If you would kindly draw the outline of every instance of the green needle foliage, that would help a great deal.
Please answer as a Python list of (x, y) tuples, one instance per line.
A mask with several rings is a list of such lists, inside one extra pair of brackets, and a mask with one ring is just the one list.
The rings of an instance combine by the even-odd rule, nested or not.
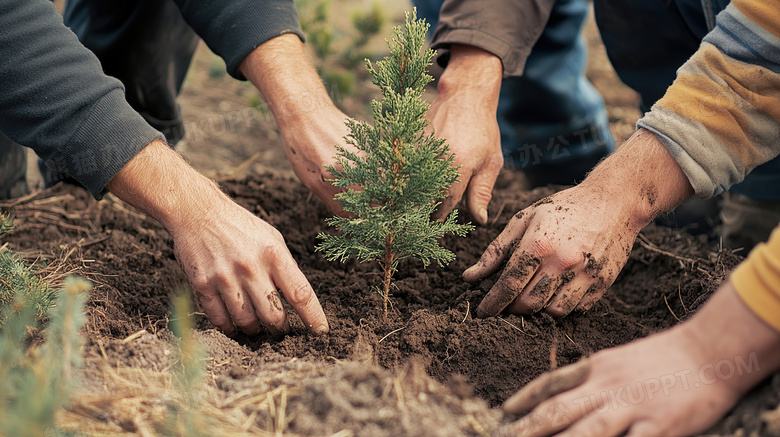
[(172, 370), (176, 386), (182, 399), (182, 403), (169, 405), (167, 420), (161, 432), (163, 436), (182, 437), (204, 437), (215, 434), (208, 432), (215, 426), (201, 410), (201, 405), (205, 401), (199, 396), (204, 395), (205, 353), (193, 333), (195, 325), (190, 299), (187, 295), (182, 293), (176, 297), (173, 303), (171, 328), (174, 334), (180, 338), (178, 361)]
[[(57, 298), (57, 293), (40, 279), (30, 267), (24, 264), (21, 258), (10, 250), (2, 250), (0, 254), (0, 308), (4, 308), (12, 304), (16, 300), (22, 297), (33, 312), (37, 321), (45, 322), (49, 313)], [(13, 229), (13, 221), (7, 214), (0, 214), (0, 235)], [(0, 314), (0, 329), (8, 317), (4, 314)]]
[[(56, 432), (54, 423), (55, 411), (66, 405), (73, 386), (75, 369), (81, 365), (81, 351), (83, 340), (80, 331), (86, 320), (84, 307), (90, 285), (86, 280), (70, 277), (65, 279), (63, 290), (57, 293), (42, 281), (10, 250), (0, 252), (0, 435), (24, 437), (43, 436)], [(44, 344), (30, 346), (30, 333), (42, 328), (44, 320), (48, 322), (44, 331)], [(8, 216), (0, 214), (0, 235), (14, 226)]]
[(326, 259), (343, 261), (354, 256), (359, 262), (378, 261), (384, 273), (384, 283), (380, 290), (386, 315), (392, 277), (400, 260), (411, 257), (420, 259), (426, 267), (432, 260), (443, 266), (455, 259), (454, 253), (440, 246), (439, 239), (447, 233), (464, 236), (474, 227), (469, 224), (457, 224), (457, 209), (443, 221), (432, 220), (431, 216), (452, 183), (459, 179), (458, 167), (453, 166), (454, 157), (444, 139), (423, 132), (428, 123), (424, 117), (429, 107), (428, 103), (421, 97), (425, 87), (432, 79), (427, 70), (434, 55), (433, 50), (422, 50), (429, 24), (416, 18), (416, 9), (410, 16), (407, 12), (405, 24), (393, 28), (394, 36), (388, 43), (391, 54), (375, 66), (366, 59), (367, 68), (382, 91), (382, 102), (372, 101), (374, 125), (351, 120), (346, 122), (351, 132), (345, 139), (362, 153), (358, 154), (339, 146), (337, 160), (342, 169), (327, 167), (334, 177), (331, 181), (335, 186), (346, 189), (335, 198), (352, 217), (331, 217), (326, 222), (341, 231), (340, 235), (320, 234), (316, 251), (323, 251)]
[(1, 310), (6, 322), (0, 333), (0, 422), (0, 435), (25, 437), (42, 436), (55, 432), (55, 411), (66, 405), (74, 385), (75, 371), (81, 364), (81, 351), (83, 340), (80, 331), (86, 319), (84, 308), (90, 284), (84, 279), (68, 277), (49, 316), (49, 321), (44, 334), (45, 342), (39, 346), (27, 347), (28, 334), (30, 327), (40, 327), (35, 309), (21, 292), (15, 301)]

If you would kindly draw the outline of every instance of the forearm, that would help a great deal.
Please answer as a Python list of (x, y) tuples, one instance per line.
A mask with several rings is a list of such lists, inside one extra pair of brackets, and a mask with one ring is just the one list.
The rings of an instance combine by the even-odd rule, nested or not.
[(662, 144), (654, 135), (641, 128), (623, 145), (614, 153), (594, 168), (580, 186), (602, 192), (604, 200), (610, 202), (614, 207), (622, 210), (627, 219), (626, 225), (638, 230), (650, 223), (658, 214), (671, 210), (694, 193), (690, 183), (680, 167)]
[(312, 116), (318, 110), (335, 108), (320, 78), (317, 74), (304, 50), (304, 45), (296, 35), (285, 34), (268, 41), (250, 53), (241, 64), (240, 70), (257, 88), (267, 101), (278, 125), (283, 130), (285, 126), (289, 125)]
[(216, 184), (199, 173), (185, 162), (180, 156), (161, 141), (154, 141), (148, 145), (124, 166), (108, 185), (109, 191), (128, 203), (144, 211), (161, 222), (165, 228), (171, 231), (192, 225), (200, 217), (208, 217), (212, 214), (219, 214), (221, 203), (231, 201), (219, 188)]
[[(737, 293), (732, 282), (728, 280), (702, 309), (688, 321), (673, 329), (679, 330), (683, 336), (690, 341), (690, 351), (698, 355), (698, 362), (715, 366), (714, 370), (696, 369), (700, 376), (713, 379), (724, 373), (717, 365), (727, 359), (733, 365), (736, 361), (739, 374), (729, 374), (723, 382), (733, 386), (735, 390), (743, 392), (780, 368), (780, 334), (748, 307)], [(739, 363), (747, 363), (741, 369)], [(727, 378), (739, 376), (732, 381)]]
[(502, 79), (502, 69), (501, 60), (496, 56), (477, 47), (465, 45), (452, 45), (451, 50), (451, 58), (438, 83), (438, 98), (445, 101), (456, 97), (460, 103), (476, 106), (483, 110), (496, 113)]
[(697, 194), (702, 197), (710, 197), (742, 181), (748, 172), (780, 154), (780, 144), (777, 140), (777, 133), (780, 128), (780, 108), (777, 104), (777, 90), (780, 86), (780, 45), (776, 35), (780, 25), (779, 1), (740, 0), (732, 2), (718, 17), (716, 28), (706, 36), (697, 52), (678, 70), (676, 80), (666, 93), (637, 124), (657, 134), (688, 176)]

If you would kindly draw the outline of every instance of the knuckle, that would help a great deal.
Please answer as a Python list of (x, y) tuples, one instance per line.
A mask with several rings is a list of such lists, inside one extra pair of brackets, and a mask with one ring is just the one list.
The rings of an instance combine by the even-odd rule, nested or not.
[(292, 305), (297, 307), (300, 306), (307, 307), (315, 297), (313, 290), (309, 283), (299, 283), (285, 291), (285, 299)]
[(511, 312), (516, 314), (523, 315), (529, 315), (535, 313), (539, 311), (543, 305), (543, 301), (541, 304), (534, 300), (532, 300), (522, 297), (517, 299), (515, 303), (511, 308)]
[(552, 239), (546, 235), (542, 235), (533, 238), (529, 244), (529, 251), (535, 255), (543, 257), (555, 253), (555, 246)]
[[(284, 245), (276, 244), (269, 244), (263, 248), (263, 257), (264, 259), (275, 263), (281, 261), (285, 257), (286, 253), (286, 248)], [(279, 237), (281, 238), (281, 234)]]
[(208, 278), (204, 275), (199, 275), (189, 279), (192, 288), (197, 292), (199, 299), (206, 297), (209, 297), (214, 294), (209, 292), (209, 282)]
[(257, 319), (254, 314), (242, 311), (233, 315), (233, 322), (238, 326), (243, 328), (248, 327), (256, 323)]
[(282, 331), (282, 327), (284, 326), (286, 317), (283, 312), (272, 310), (270, 310), (265, 313), (261, 315), (261, 319), (266, 327), (272, 327), (271, 332), (277, 332)]
[(582, 434), (580, 435), (587, 436), (593, 436), (593, 437), (605, 435), (609, 428), (607, 421), (603, 416), (599, 415), (593, 415), (594, 419), (589, 422), (586, 428), (582, 430)]
[(497, 156), (493, 156), (487, 163), (487, 170), (492, 173), (498, 173), (503, 168), (504, 164), (504, 159), (502, 154), (498, 154)]

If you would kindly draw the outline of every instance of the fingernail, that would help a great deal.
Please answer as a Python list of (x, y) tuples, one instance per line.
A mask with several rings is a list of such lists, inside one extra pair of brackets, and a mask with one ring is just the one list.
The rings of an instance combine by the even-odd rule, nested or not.
[(488, 212), (486, 208), (484, 208), (480, 210), (479, 214), (479, 218), (480, 224), (484, 225), (487, 224), (488, 216)]
[(329, 329), (327, 325), (321, 325), (315, 329), (314, 330), (314, 334), (318, 336), (328, 333)]

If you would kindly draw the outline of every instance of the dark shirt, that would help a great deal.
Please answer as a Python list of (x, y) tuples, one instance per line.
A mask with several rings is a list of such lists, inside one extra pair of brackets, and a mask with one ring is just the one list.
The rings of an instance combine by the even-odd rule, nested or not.
[(448, 49), (451, 44), (462, 44), (478, 47), (499, 57), (503, 64), (503, 77), (522, 75), (527, 58), (543, 31), (550, 16), (555, 0), (445, 0), (440, 13), (439, 24), (433, 38), (433, 48), (440, 49), (439, 63), (445, 66), (448, 59)]
[[(0, 130), (15, 142), (31, 148), (55, 171), (71, 177), (83, 185), (97, 198), (105, 193), (105, 187), (128, 161), (153, 140), (163, 140), (163, 135), (154, 129), (126, 103), (122, 83), (104, 74), (97, 58), (79, 42), (75, 34), (65, 27), (53, 4), (47, 0), (0, 0)], [(246, 55), (269, 39), (287, 33), (302, 35), (292, 0), (176, 0), (186, 20), (216, 53), (225, 59), (230, 74), (240, 79), (239, 66)]]

